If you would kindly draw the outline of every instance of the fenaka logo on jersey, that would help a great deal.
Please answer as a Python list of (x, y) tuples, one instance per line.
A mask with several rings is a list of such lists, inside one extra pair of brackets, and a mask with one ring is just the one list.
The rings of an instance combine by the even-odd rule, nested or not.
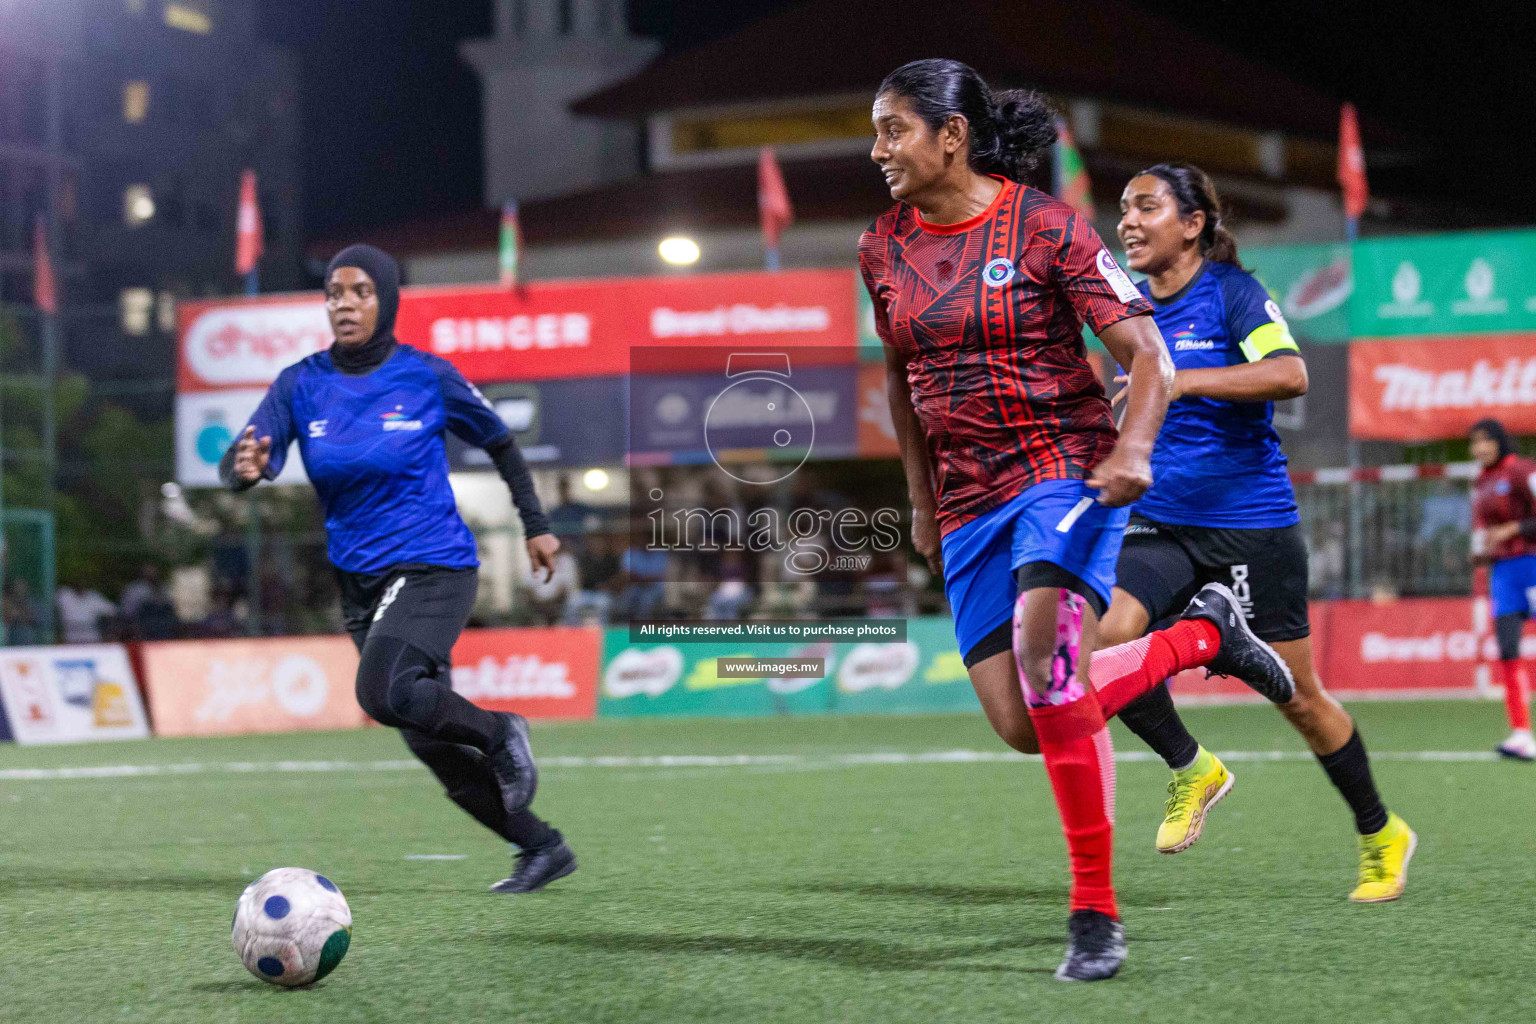
[(982, 275), (984, 282), (991, 287), (1001, 287), (1009, 283), (1014, 277), (1016, 273), (1015, 265), (1011, 259), (1006, 257), (1000, 257), (990, 261), (985, 265)]
[(394, 410), (381, 415), (382, 424), (385, 431), (414, 431), (423, 429), (423, 422), (418, 419), (407, 419), (400, 405)]
[(1096, 261), (1100, 273), (1109, 284), (1120, 301), (1127, 303), (1140, 298), (1140, 293), (1128, 276), (1118, 265), (1108, 251), (1101, 249), (1097, 256)]
[(1211, 350), (1215, 348), (1215, 339), (1202, 339), (1197, 337), (1194, 323), (1190, 323), (1187, 328), (1175, 331), (1172, 336), (1175, 351), (1192, 351)]

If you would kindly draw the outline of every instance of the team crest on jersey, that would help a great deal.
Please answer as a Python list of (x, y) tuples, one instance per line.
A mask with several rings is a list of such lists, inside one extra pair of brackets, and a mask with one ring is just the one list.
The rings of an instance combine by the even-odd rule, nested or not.
[(1006, 285), (1014, 278), (1016, 271), (1013, 261), (1006, 257), (999, 257), (988, 262), (985, 266), (982, 273), (983, 279), (988, 286), (996, 288)]

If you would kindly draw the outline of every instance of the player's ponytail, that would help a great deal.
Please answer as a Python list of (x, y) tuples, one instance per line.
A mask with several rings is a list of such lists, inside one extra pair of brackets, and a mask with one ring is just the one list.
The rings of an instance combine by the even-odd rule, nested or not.
[(906, 99), (914, 111), (933, 131), (941, 130), (950, 116), (963, 116), (968, 126), (968, 163), (976, 173), (1000, 175), (1015, 181), (1027, 181), (1056, 140), (1055, 114), (1038, 94), (1022, 90), (1007, 90), (994, 95), (976, 71), (962, 62), (944, 59), (926, 59), (908, 63), (886, 76), (876, 93), (898, 95)]
[(1003, 169), (998, 172), (1014, 180), (1021, 180), (1033, 174), (1044, 156), (1056, 142), (1058, 137), (1055, 113), (1038, 93), (1028, 90), (1006, 90), (995, 94), (992, 111), (997, 143), (996, 163)]
[(1193, 165), (1181, 163), (1162, 163), (1141, 171), (1138, 176), (1149, 175), (1157, 177), (1167, 185), (1178, 206), (1180, 217), (1188, 220), (1198, 211), (1204, 213), (1205, 221), (1199, 240), (1201, 255), (1211, 262), (1226, 263), (1242, 269), (1235, 238), (1222, 222), (1222, 205), (1213, 182), (1207, 173)]

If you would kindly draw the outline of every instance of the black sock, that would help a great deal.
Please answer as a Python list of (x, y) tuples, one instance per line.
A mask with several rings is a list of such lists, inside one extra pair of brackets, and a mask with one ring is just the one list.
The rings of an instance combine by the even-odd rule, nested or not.
[(1338, 750), (1328, 755), (1318, 755), (1319, 762), (1354, 814), (1357, 831), (1362, 835), (1372, 834), (1384, 828), (1388, 819), (1388, 813), (1381, 800), (1374, 784), (1368, 756), (1357, 728), (1348, 741)]
[(1198, 755), (1199, 744), (1188, 731), (1174, 707), (1167, 685), (1163, 682), (1121, 710), (1118, 717), (1136, 735), (1141, 739), (1174, 770), (1188, 767)]

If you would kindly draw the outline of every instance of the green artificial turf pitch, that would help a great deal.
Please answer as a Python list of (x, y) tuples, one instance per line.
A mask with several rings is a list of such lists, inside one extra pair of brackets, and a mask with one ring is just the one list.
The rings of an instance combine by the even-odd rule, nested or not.
[[(580, 858), (578, 873), (533, 896), (495, 897), (485, 887), (508, 872), (507, 848), (451, 805), (390, 730), (0, 750), (0, 1021), (94, 1022), (523, 1021), (533, 1022), (1092, 1021), (1447, 1021), (1528, 1019), (1532, 1012), (1535, 767), (1459, 756), (1427, 760), (1420, 751), (1486, 752), (1503, 733), (1499, 706), (1483, 702), (1354, 705), (1370, 749), (1384, 796), (1421, 835), (1405, 900), (1377, 907), (1347, 903), (1356, 868), (1354, 835), (1342, 803), (1281, 718), (1266, 707), (1190, 710), (1187, 721), (1213, 750), (1286, 753), (1285, 759), (1231, 761), (1238, 783), (1192, 851), (1166, 858), (1151, 849), (1168, 775), (1160, 763), (1120, 763), (1117, 876), (1131, 955), (1119, 979), (1086, 987), (1051, 980), (1063, 946), (1067, 873), (1057, 815), (1039, 762), (925, 760), (907, 755), (959, 750), (1002, 753), (979, 716), (684, 722), (611, 722), (535, 727), (535, 749), (547, 763), (535, 808), (563, 830)], [(243, 885), (267, 869), (291, 864), (320, 870), (339, 884), (355, 914), (352, 950), (334, 974), (309, 990), (281, 991), (248, 975), (229, 946), (229, 916)], [(135, 765), (132, 776), (59, 778), (60, 767)], [(1116, 751), (1145, 753), (1118, 730)]]

